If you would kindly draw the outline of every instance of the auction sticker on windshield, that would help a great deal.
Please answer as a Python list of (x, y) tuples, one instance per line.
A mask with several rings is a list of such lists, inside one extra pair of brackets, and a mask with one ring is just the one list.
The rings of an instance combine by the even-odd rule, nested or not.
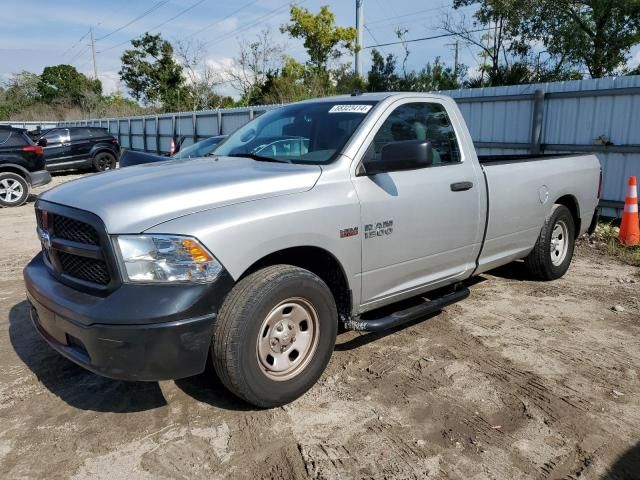
[(328, 113), (359, 113), (364, 114), (368, 113), (372, 106), (373, 105), (357, 104), (345, 104), (341, 105), (335, 105), (330, 109)]

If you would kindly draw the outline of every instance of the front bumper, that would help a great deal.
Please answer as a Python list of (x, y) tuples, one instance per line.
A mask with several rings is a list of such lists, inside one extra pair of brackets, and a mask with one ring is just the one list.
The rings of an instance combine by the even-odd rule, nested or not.
[(40, 170), (42, 171), (29, 172), (29, 181), (32, 187), (41, 186), (49, 183), (52, 179), (51, 174), (46, 170)]
[(28, 301), (31, 305), (31, 317), (36, 329), (51, 346), (64, 356), (94, 373), (117, 379), (152, 381), (183, 378), (204, 372), (211, 341), (213, 327), (218, 309), (234, 282), (225, 271), (213, 284), (142, 285), (125, 284), (107, 296), (101, 297), (78, 291), (63, 284), (49, 274), (40, 253), (25, 267), (24, 275)]

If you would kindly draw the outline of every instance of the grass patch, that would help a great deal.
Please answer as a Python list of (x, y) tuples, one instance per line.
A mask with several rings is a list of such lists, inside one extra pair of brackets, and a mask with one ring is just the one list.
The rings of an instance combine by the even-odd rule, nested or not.
[[(598, 249), (609, 255), (617, 258), (625, 263), (635, 266), (640, 266), (640, 245), (634, 246), (626, 246), (621, 244), (618, 240), (619, 228), (611, 223), (603, 223), (598, 224), (594, 233), (590, 238), (591, 243), (595, 244)], [(640, 272), (636, 272), (635, 275), (640, 277)]]

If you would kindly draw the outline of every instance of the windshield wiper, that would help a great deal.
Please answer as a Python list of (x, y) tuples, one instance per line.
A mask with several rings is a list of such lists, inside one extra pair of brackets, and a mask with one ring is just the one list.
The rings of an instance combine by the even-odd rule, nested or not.
[(248, 158), (258, 161), (272, 162), (279, 163), (293, 163), (289, 160), (259, 155), (254, 153), (234, 153), (225, 156), (231, 157), (235, 157)]

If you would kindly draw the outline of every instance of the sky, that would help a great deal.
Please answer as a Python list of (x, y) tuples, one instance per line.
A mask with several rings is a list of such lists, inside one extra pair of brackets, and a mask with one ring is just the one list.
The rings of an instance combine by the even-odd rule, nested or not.
[[(126, 93), (126, 89), (119, 81), (120, 56), (130, 45), (129, 40), (146, 32), (160, 33), (171, 42), (179, 40), (206, 43), (207, 63), (220, 71), (229, 68), (238, 52), (238, 41), (251, 40), (265, 27), (270, 28), (276, 41), (285, 47), (286, 53), (301, 62), (307, 59), (302, 43), (278, 32), (280, 26), (288, 20), (290, 0), (40, 0), (3, 0), (0, 35), (0, 82), (14, 73), (25, 70), (40, 74), (45, 66), (63, 63), (74, 65), (81, 72), (93, 76), (89, 29), (94, 31), (98, 75), (106, 94), (119, 89)], [(397, 27), (408, 30), (405, 38), (412, 39), (441, 34), (440, 26), (445, 13), (451, 10), (452, 0), (364, 0), (365, 47), (397, 40), (394, 32)], [(411, 43), (407, 69), (420, 68), (438, 56), (449, 64), (453, 64), (454, 46), (452, 37)], [(316, 12), (325, 4), (335, 13), (337, 25), (355, 26), (355, 0), (297, 0), (297, 4)], [(478, 53), (471, 47), (460, 45), (459, 60), (473, 71), (478, 68)], [(383, 54), (393, 53), (402, 58), (402, 46), (379, 47)], [(365, 73), (370, 67), (370, 49), (365, 49), (363, 56)], [(228, 83), (219, 88), (223, 94), (238, 95)], [(632, 64), (640, 64), (640, 49), (634, 49)], [(471, 17), (474, 7), (468, 7), (457, 13)]]

